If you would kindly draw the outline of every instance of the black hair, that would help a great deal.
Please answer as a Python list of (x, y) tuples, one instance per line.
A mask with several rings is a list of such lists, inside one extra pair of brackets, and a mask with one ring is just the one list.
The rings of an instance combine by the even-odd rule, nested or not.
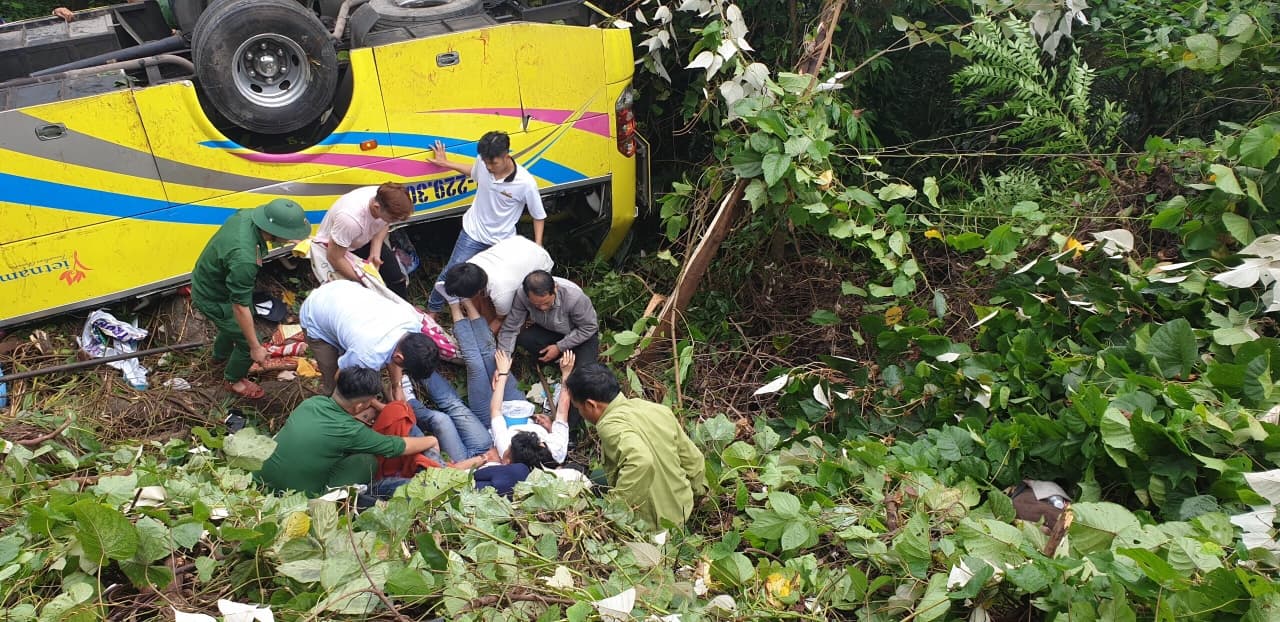
[(336, 380), (336, 395), (345, 400), (352, 401), (379, 395), (382, 389), (379, 371), (363, 367), (348, 367), (340, 370)]
[(536, 433), (528, 431), (520, 431), (511, 438), (510, 449), (511, 462), (523, 464), (531, 468), (546, 467), (554, 467), (558, 465), (551, 453)]
[(477, 265), (469, 262), (453, 265), (444, 275), (445, 292), (449, 295), (464, 298), (469, 298), (475, 295), (487, 286), (488, 282), (487, 272)]
[(601, 363), (593, 363), (585, 366), (575, 368), (564, 382), (574, 401), (584, 402), (590, 399), (603, 403), (609, 403), (619, 394), (620, 388), (616, 377), (613, 372)]
[(510, 142), (509, 137), (506, 133), (499, 131), (490, 131), (482, 136), (477, 145), (477, 152), (480, 157), (485, 160), (491, 160), (508, 154), (510, 150)]
[(398, 345), (398, 350), (403, 358), (401, 366), (405, 373), (414, 380), (422, 380), (427, 378), (436, 370), (439, 357), (439, 348), (430, 337), (422, 333), (415, 332), (405, 336)]
[(545, 296), (551, 294), (555, 288), (555, 282), (551, 274), (544, 270), (536, 270), (526, 275), (522, 282), (522, 289), (526, 295), (532, 295)]

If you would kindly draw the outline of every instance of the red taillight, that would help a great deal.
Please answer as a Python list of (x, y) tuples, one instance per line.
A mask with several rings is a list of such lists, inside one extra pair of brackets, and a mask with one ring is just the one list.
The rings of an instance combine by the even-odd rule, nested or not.
[(637, 151), (636, 128), (636, 118), (632, 108), (634, 101), (634, 92), (629, 86), (620, 95), (615, 105), (617, 150), (626, 157), (633, 157)]

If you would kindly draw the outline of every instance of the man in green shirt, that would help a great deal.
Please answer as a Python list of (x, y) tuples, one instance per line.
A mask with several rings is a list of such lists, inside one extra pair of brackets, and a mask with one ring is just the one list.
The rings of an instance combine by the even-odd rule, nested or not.
[(369, 411), (382, 389), (379, 371), (358, 367), (350, 367), (339, 371), (333, 396), (314, 396), (301, 403), (291, 414), (275, 438), (277, 447), (255, 476), (273, 490), (297, 490), (316, 497), (331, 487), (372, 483), (376, 468), (376, 455), (387, 458), (412, 455), (439, 447), (434, 436), (386, 436), (375, 431), (357, 417)]
[(572, 402), (586, 420), (595, 425), (601, 442), (605, 472), (612, 487), (610, 492), (628, 505), (656, 531), (666, 524), (683, 525), (691, 513), (695, 497), (706, 493), (705, 461), (669, 408), (649, 401), (622, 396), (615, 375), (604, 365), (596, 363), (576, 368), (563, 383)]
[(191, 297), (194, 306), (216, 326), (217, 334), (213, 346), (214, 361), (225, 361), (224, 378), (228, 389), (237, 395), (253, 399), (261, 398), (264, 393), (261, 387), (245, 378), (251, 362), (264, 362), (268, 354), (255, 333), (251, 308), (254, 284), (269, 242), (281, 243), (303, 239), (310, 234), (311, 227), (301, 206), (289, 199), (276, 199), (257, 208), (240, 210), (233, 214), (211, 238), (199, 257), (192, 271)]

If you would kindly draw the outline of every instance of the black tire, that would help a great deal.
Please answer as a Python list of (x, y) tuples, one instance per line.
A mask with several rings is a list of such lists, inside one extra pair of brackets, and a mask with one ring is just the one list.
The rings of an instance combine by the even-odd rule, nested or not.
[(422, 23), (457, 17), (475, 15), (483, 13), (483, 0), (370, 0), (368, 6), (381, 17), (373, 30), (415, 25)]
[(336, 86), (338, 74), (336, 50), (330, 34), (315, 15), (293, 0), (218, 0), (202, 13), (192, 34), (192, 51), (198, 85), (206, 101), (220, 114), (237, 126), (250, 131), (267, 134), (286, 134), (314, 122), (329, 108)]
[(171, 10), (177, 27), (190, 41), (193, 35), (200, 16), (208, 7), (212, 3), (211, 0), (171, 0)]

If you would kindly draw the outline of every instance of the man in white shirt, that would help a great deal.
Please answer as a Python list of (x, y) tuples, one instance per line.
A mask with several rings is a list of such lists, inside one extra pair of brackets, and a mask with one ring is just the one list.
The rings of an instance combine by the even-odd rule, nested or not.
[(446, 297), (469, 298), (489, 323), (491, 331), (496, 333), (503, 320), (511, 311), (513, 302), (525, 276), (536, 270), (550, 271), (555, 264), (545, 249), (524, 237), (518, 235), (506, 239), (452, 267), (443, 276), (443, 285), (436, 288), (436, 293), (443, 293)]
[[(449, 160), (442, 141), (435, 141), (433, 164), (470, 176), (477, 184), (474, 202), (464, 215), (462, 229), (449, 259), (443, 268), (436, 284), (442, 283), (448, 270), (496, 244), (516, 235), (516, 224), (526, 209), (533, 220), (533, 241), (541, 247), (546, 214), (534, 177), (525, 169), (517, 165), (510, 153), (510, 141), (507, 134), (495, 131), (484, 134), (477, 144), (478, 159), (470, 166)], [(443, 309), (447, 299), (434, 289), (428, 303), (428, 311), (434, 314)]]
[[(483, 453), (493, 445), (484, 421), (477, 417), (458, 395), (455, 389), (435, 370), (440, 350), (428, 334), (436, 329), (435, 322), (406, 304), (394, 302), (352, 281), (339, 280), (322, 285), (311, 292), (302, 305), (299, 318), (321, 372), (324, 391), (331, 391), (337, 369), (356, 366), (379, 370), (387, 368), (391, 381), (393, 401), (407, 401), (412, 406), (420, 426), (431, 431), (440, 441), (440, 448), (456, 461)], [(428, 409), (405, 390), (404, 374), (422, 382), (439, 411)]]
[(385, 243), (390, 224), (406, 220), (413, 212), (414, 205), (403, 184), (390, 182), (377, 186), (361, 187), (344, 194), (328, 209), (313, 240), (319, 248), (313, 248), (311, 254), (313, 271), (319, 282), (324, 283), (338, 279), (362, 282), (365, 277), (347, 256), (348, 252), (371, 262), (379, 271), (387, 288), (404, 299), (408, 299), (407, 278), (395, 258), (394, 251)]

